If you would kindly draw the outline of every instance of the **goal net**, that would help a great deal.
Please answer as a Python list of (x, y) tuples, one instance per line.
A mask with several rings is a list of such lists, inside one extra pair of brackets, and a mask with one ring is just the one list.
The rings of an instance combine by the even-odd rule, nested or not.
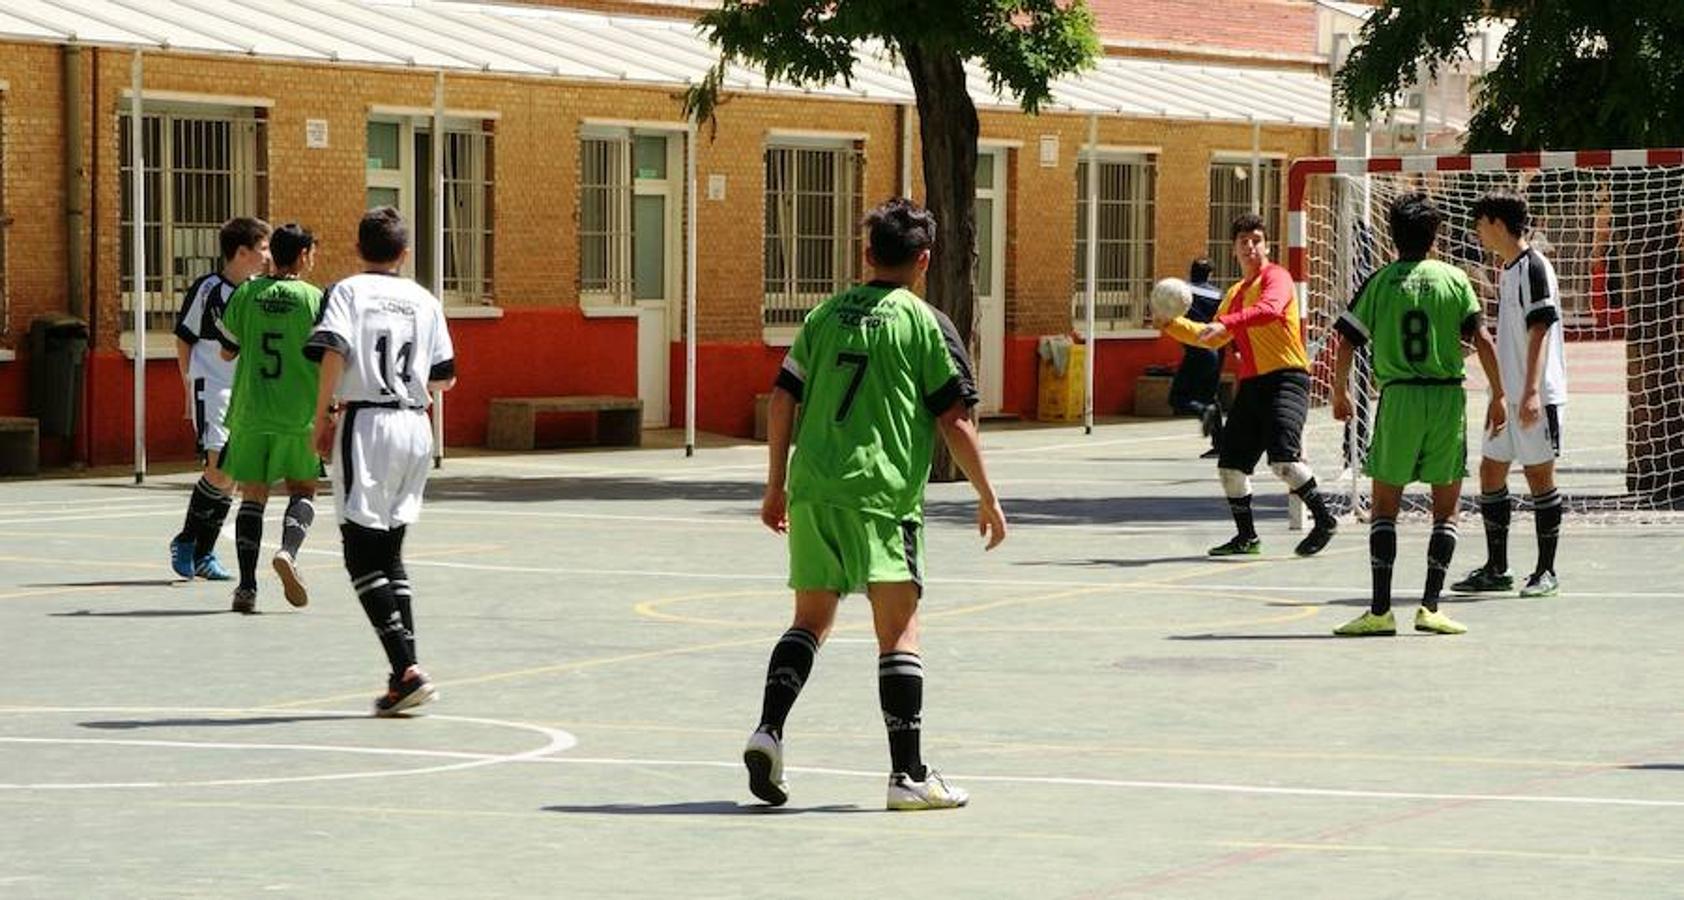
[[(1468, 215), (1473, 202), (1488, 191), (1507, 188), (1528, 199), (1532, 220), (1531, 241), (1554, 265), (1560, 285), (1569, 401), (1562, 413), (1563, 444), (1556, 477), (1569, 509), (1581, 512), (1663, 515), (1684, 507), (1684, 271), (1684, 149), (1475, 155), (1303, 159), (1290, 168), (1288, 262), (1298, 288), (1313, 369), (1313, 409), (1305, 433), (1306, 452), (1322, 484), (1361, 516), (1369, 489), (1361, 467), (1370, 439), (1377, 398), (1369, 367), (1360, 354), (1352, 377), (1356, 414), (1348, 424), (1334, 421), (1329, 408), (1336, 341), (1333, 324), (1366, 276), (1395, 257), (1388, 235), (1387, 210), (1400, 194), (1423, 190), (1447, 216), (1436, 255), (1466, 272), (1485, 303), (1489, 323), (1494, 314), (1499, 261), (1482, 250)], [(1468, 363), (1470, 477), (1477, 467), (1486, 399), (1483, 373), (1471, 356)], [(1409, 507), (1422, 509), (1426, 489), (1414, 487)]]

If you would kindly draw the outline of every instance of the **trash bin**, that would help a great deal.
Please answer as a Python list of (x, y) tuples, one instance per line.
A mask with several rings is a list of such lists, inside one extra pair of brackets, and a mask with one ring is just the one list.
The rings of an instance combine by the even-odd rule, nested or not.
[(88, 343), (88, 327), (82, 320), (64, 314), (36, 318), (30, 326), (30, 403), (32, 415), (38, 419), (40, 434), (67, 437), (74, 434), (79, 413)]
[(1040, 339), (1039, 356), (1037, 420), (1048, 422), (1073, 422), (1082, 419), (1084, 411), (1085, 389), (1085, 345), (1073, 343), (1068, 336), (1048, 336)]

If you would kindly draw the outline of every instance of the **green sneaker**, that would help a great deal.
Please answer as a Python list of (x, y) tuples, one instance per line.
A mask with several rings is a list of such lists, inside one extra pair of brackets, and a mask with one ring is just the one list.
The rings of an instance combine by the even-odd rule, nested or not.
[(1457, 593), (1507, 592), (1515, 589), (1512, 575), (1506, 571), (1494, 571), (1484, 565), (1471, 571), (1467, 577), (1451, 586), (1451, 591)]
[(1467, 632), (1467, 627), (1438, 611), (1429, 611), (1422, 607), (1417, 609), (1414, 625), (1415, 631), (1446, 635), (1452, 635), (1463, 634)]
[(1255, 536), (1248, 538), (1238, 535), (1221, 545), (1209, 549), (1208, 555), (1212, 557), (1221, 557), (1243, 555), (1257, 556), (1261, 554), (1261, 540)]
[(1559, 592), (1559, 584), (1554, 572), (1539, 572), (1531, 575), (1518, 594), (1523, 598), (1536, 598), (1556, 596)]
[(1397, 632), (1394, 614), (1389, 609), (1384, 615), (1378, 615), (1368, 612), (1334, 630), (1334, 635), (1348, 637), (1394, 636)]

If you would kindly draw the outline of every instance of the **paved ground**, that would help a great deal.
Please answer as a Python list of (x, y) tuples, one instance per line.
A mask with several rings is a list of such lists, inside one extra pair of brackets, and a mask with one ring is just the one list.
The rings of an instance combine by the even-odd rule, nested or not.
[[(852, 600), (789, 725), (792, 806), (764, 811), (747, 795), (738, 752), (756, 714), (766, 655), (787, 617), (782, 543), (755, 524), (763, 448), (709, 448), (688, 462), (675, 450), (467, 457), (449, 460), (410, 543), (423, 657), (444, 692), (426, 716), (395, 722), (365, 717), (384, 663), (342, 572), (335, 530), (319, 527), (305, 554), (315, 600), (293, 613), (265, 570), (260, 617), (228, 615), (225, 586), (173, 581), (164, 560), (190, 486), (190, 476), (0, 483), (0, 634), (9, 661), (0, 696), (0, 896), (669, 896), (673, 897), (1564, 896), (1678, 894), (1684, 881), (1684, 656), (1673, 615), (1684, 595), (1679, 527), (1568, 523), (1560, 567), (1567, 593), (1543, 602), (1498, 598), (1447, 607), (1473, 629), (1466, 637), (1334, 641), (1327, 632), (1357, 611), (1367, 591), (1366, 537), (1352, 522), (1322, 558), (1293, 560), (1278, 487), (1259, 480), (1266, 558), (1229, 564), (1201, 557), (1231, 526), (1192, 425), (1178, 421), (989, 432), (987, 440), (1015, 530), (1005, 547), (985, 556), (976, 545), (967, 488), (937, 486), (930, 497), (926, 755), (975, 795), (966, 811), (911, 815), (882, 813), (886, 750), (877, 706), (868, 611)], [(1404, 523), (1398, 593), (1408, 598), (1424, 571), (1425, 527)], [(1468, 521), (1457, 569), (1479, 562), (1480, 530)], [(1530, 521), (1518, 518), (1516, 560), (1531, 563)]]

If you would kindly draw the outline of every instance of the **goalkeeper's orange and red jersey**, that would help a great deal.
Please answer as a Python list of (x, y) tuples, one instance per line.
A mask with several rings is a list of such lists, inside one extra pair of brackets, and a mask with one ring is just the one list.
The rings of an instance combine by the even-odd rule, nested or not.
[[(1215, 319), (1228, 329), (1228, 339), (1220, 343), (1232, 343), (1238, 355), (1238, 377), (1244, 379), (1279, 370), (1292, 369), (1309, 370), (1309, 360), (1302, 340), (1299, 315), (1290, 274), (1279, 264), (1265, 263), (1256, 276), (1235, 285), (1227, 291)], [(1164, 327), (1165, 333), (1183, 343), (1200, 346), (1197, 336), (1203, 325), (1182, 317)]]

